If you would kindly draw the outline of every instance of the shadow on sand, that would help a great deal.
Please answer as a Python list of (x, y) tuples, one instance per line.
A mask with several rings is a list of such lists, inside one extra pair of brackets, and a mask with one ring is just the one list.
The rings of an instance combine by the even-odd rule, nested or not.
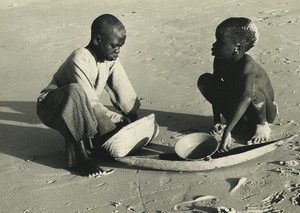
[[(0, 128), (1, 136), (0, 147), (0, 152), (9, 155), (25, 160), (30, 160), (40, 164), (55, 168), (65, 168), (66, 164), (64, 139), (59, 133), (52, 129), (48, 128), (42, 124), (36, 114), (36, 102), (0, 101)], [(160, 127), (165, 127), (167, 130), (177, 132), (208, 132), (212, 124), (212, 118), (208, 116), (204, 116), (180, 113), (167, 112), (155, 110), (140, 109), (139, 114), (142, 117), (154, 112), (157, 122)], [(158, 144), (149, 144), (150, 150), (164, 151), (171, 148)], [(110, 161), (103, 164), (115, 167), (126, 167)], [(149, 150), (144, 153), (151, 154)]]

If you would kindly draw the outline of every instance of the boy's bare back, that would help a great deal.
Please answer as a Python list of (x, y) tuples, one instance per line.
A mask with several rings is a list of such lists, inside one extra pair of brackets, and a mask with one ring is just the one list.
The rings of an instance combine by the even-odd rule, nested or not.
[[(265, 70), (249, 55), (245, 54), (243, 58), (239, 62), (238, 64), (234, 64), (227, 61), (216, 58), (214, 60), (214, 70), (215, 74), (220, 76), (224, 82), (224, 86), (228, 86), (228, 89), (237, 94), (241, 91), (246, 87), (249, 87), (245, 89), (252, 91), (252, 95), (254, 98), (256, 90), (262, 92), (272, 101), (274, 101), (274, 93), (272, 85), (270, 80)], [(250, 84), (244, 85), (242, 84), (244, 83), (243, 79), (245, 75), (251, 75)]]

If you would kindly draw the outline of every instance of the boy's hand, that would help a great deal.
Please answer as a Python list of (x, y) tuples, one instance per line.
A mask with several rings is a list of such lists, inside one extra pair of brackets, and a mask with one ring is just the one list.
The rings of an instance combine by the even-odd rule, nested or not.
[(232, 143), (231, 133), (229, 132), (224, 131), (224, 133), (222, 137), (221, 144), (219, 150), (219, 152), (227, 152), (230, 147)]
[(223, 133), (224, 129), (226, 126), (225, 124), (217, 123), (215, 123), (210, 132), (211, 135), (216, 136), (221, 136)]
[(138, 114), (136, 113), (130, 116), (126, 116), (126, 118), (129, 124), (130, 123), (134, 122), (139, 119), (138, 116)]

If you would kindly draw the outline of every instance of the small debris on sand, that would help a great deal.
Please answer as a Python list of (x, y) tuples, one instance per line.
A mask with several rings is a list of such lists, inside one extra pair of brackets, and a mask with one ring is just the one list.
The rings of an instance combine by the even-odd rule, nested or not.
[(115, 207), (117, 207), (121, 205), (121, 203), (119, 202), (111, 202), (111, 205)]
[(231, 189), (230, 193), (232, 194), (243, 185), (244, 185), (247, 180), (247, 178), (243, 177), (244, 178), (240, 178), (237, 184), (234, 188)]
[(131, 211), (135, 211), (134, 207), (128, 205), (127, 208), (127, 210)]
[(56, 182), (56, 179), (49, 179), (48, 181), (47, 179), (47, 184), (51, 184)]
[(237, 211), (233, 208), (229, 208), (221, 206), (222, 207), (217, 207), (217, 213), (237, 213)]
[(205, 195), (207, 196), (201, 196), (193, 200), (183, 202), (176, 204), (173, 208), (173, 210), (177, 211), (182, 209), (181, 208), (180, 206), (184, 204), (194, 203), (207, 200), (212, 200), (216, 202), (219, 200), (217, 199), (213, 196), (209, 195)]
[(298, 165), (299, 164), (297, 160), (290, 160), (288, 161), (280, 161), (279, 164), (282, 165), (290, 167), (294, 167)]

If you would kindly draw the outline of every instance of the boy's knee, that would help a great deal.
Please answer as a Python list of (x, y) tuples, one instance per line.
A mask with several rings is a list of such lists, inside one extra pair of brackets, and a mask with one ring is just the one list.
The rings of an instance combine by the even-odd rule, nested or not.
[(213, 77), (212, 74), (208, 73), (206, 73), (202, 74), (198, 79), (197, 84), (199, 90), (201, 91), (203, 89), (204, 85), (208, 84), (206, 83), (210, 81), (211, 81), (212, 77)]
[(84, 92), (83, 88), (77, 83), (70, 83), (72, 84), (67, 84), (69, 85), (65, 86), (65, 91), (70, 95), (75, 94), (73, 93), (78, 94), (83, 94)]
[(252, 100), (253, 105), (257, 108), (259, 108), (263, 107), (264, 103), (265, 105), (266, 100), (265, 95), (261, 92), (256, 92), (254, 96), (254, 97), (251, 98)]
[(77, 83), (72, 83), (65, 86), (65, 88), (69, 91), (74, 91), (72, 90), (78, 91), (76, 90), (80, 90), (83, 88)]
[(257, 109), (261, 109), (264, 105), (266, 103), (262, 102), (253, 102), (253, 106)]
[(261, 111), (265, 108), (266, 102), (266, 100), (263, 94), (259, 93), (258, 93), (253, 97), (252, 98), (252, 102), (253, 106), (256, 111), (263, 112)]

